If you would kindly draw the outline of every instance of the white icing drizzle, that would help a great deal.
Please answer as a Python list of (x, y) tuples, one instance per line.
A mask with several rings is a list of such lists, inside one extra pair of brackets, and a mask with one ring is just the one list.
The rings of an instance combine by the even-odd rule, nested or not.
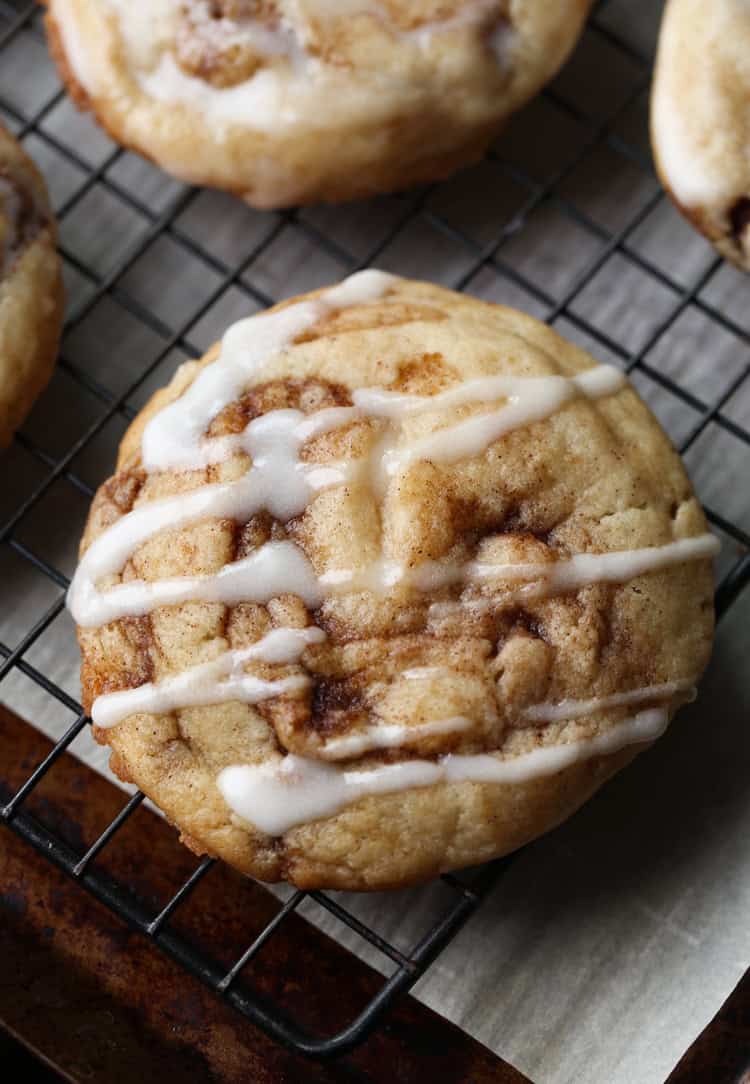
[(151, 502), (126, 514), (90, 545), (77, 568), (69, 594), (70, 609), (79, 626), (95, 626), (123, 616), (141, 615), (156, 606), (198, 600), (229, 602), (239, 599), (245, 584), (253, 601), (269, 600), (251, 581), (261, 568), (275, 585), (284, 580), (311, 605), (318, 605), (325, 591), (358, 590), (385, 591), (400, 583), (424, 591), (484, 575), (479, 565), (453, 566), (431, 562), (410, 570), (382, 558), (364, 571), (330, 570), (318, 579), (303, 553), (290, 544), (269, 543), (247, 559), (228, 565), (215, 575), (145, 583), (136, 579), (102, 592), (95, 587), (97, 579), (118, 572), (137, 547), (161, 530), (180, 528), (209, 517), (234, 519), (242, 523), (263, 508), (283, 522), (302, 513), (318, 490), (355, 478), (358, 464), (311, 464), (299, 462), (304, 441), (365, 416), (391, 419), (504, 396), (511, 402), (497, 410), (442, 429), (404, 449), (393, 448), (387, 440), (376, 447), (379, 460), (371, 473), (394, 472), (423, 456), (445, 461), (476, 454), (510, 430), (546, 417), (578, 394), (593, 398), (615, 392), (625, 383), (621, 371), (601, 365), (574, 377), (490, 377), (473, 380), (433, 397), (395, 395), (370, 387), (354, 392), (354, 408), (328, 408), (308, 416), (294, 410), (275, 410), (252, 421), (242, 433), (209, 438), (204, 435), (214, 417), (239, 395), (295, 338), (331, 311), (379, 299), (396, 281), (392, 275), (372, 270), (358, 273), (314, 299), (237, 322), (224, 335), (218, 360), (203, 369), (183, 395), (158, 413), (143, 430), (142, 459), (148, 471), (197, 469), (244, 451), (252, 460), (252, 466), (239, 481), (205, 486), (178, 497)]
[[(362, 69), (356, 81), (337, 65), (322, 62), (309, 48), (312, 20), (369, 15), (397, 41), (425, 54), (441, 38), (484, 23), (501, 7), (497, 0), (475, 0), (457, 15), (432, 21), (412, 30), (400, 30), (389, 17), (387, 8), (373, 0), (319, 0), (310, 4), (291, 3), (275, 28), (267, 28), (257, 19), (201, 18), (202, 3), (191, 4), (191, 14), (199, 46), (201, 37), (216, 50), (247, 42), (268, 59), (283, 57), (288, 63), (260, 68), (249, 78), (234, 86), (218, 87), (181, 69), (171, 49), (179, 33), (181, 0), (151, 0), (144, 11), (126, 0), (101, 0), (105, 12), (118, 23), (133, 80), (152, 101), (187, 105), (218, 126), (234, 125), (269, 132), (302, 124), (324, 125), (330, 116), (372, 116), (373, 105), (381, 101), (384, 115), (400, 90), (397, 80), (392, 88), (379, 72)], [(91, 95), (106, 90), (107, 67), (84, 40), (73, 0), (55, 0), (55, 21), (63, 40), (67, 59), (79, 82)], [(501, 20), (496, 32), (482, 37), (488, 56), (493, 57), (501, 71), (508, 70), (517, 33)]]
[[(340, 284), (327, 290), (316, 299), (302, 301), (277, 311), (249, 317), (232, 325), (223, 336), (219, 356), (214, 363), (204, 368), (183, 395), (153, 417), (144, 430), (141, 450), (143, 465), (149, 471), (171, 469), (194, 469), (225, 459), (231, 449), (241, 445), (241, 440), (235, 440), (228, 446), (226, 438), (203, 438), (212, 419), (241, 394), (248, 385), (261, 379), (264, 367), (293, 343), (295, 339), (332, 311), (380, 299), (398, 280), (395, 276), (372, 269), (354, 274)], [(344, 415), (329, 413), (330, 429), (353, 417), (352, 412)]]
[[(143, 432), (142, 457), (147, 470), (195, 470), (243, 453), (250, 460), (246, 473), (236, 481), (205, 486), (176, 497), (148, 502), (128, 513), (96, 539), (82, 558), (71, 585), (68, 604), (79, 626), (97, 626), (119, 618), (189, 601), (264, 603), (281, 594), (296, 594), (312, 609), (333, 594), (363, 590), (385, 592), (401, 586), (426, 593), (453, 584), (483, 584), (524, 597), (563, 593), (597, 582), (624, 582), (646, 572), (714, 555), (719, 542), (709, 534), (636, 550), (576, 555), (547, 563), (521, 564), (426, 562), (412, 568), (382, 557), (362, 569), (331, 569), (318, 576), (302, 550), (290, 541), (271, 541), (215, 573), (146, 582), (134, 579), (101, 590), (96, 582), (119, 572), (137, 548), (156, 534), (210, 518), (232, 518), (244, 523), (261, 509), (283, 522), (302, 513), (321, 489), (357, 478), (370, 484), (423, 458), (449, 463), (480, 454), (506, 433), (550, 416), (576, 397), (596, 398), (617, 392), (626, 382), (621, 372), (600, 365), (575, 376), (480, 377), (429, 398), (363, 387), (353, 394), (354, 406), (324, 409), (307, 416), (296, 410), (276, 410), (253, 420), (240, 434), (206, 437), (211, 421), (264, 374), (269, 366), (297, 337), (333, 310), (380, 299), (394, 284), (393, 276), (370, 270), (358, 274), (313, 299), (237, 323), (225, 333), (217, 361), (203, 369), (184, 394), (154, 417)], [(358, 772), (294, 756), (259, 766), (238, 765), (224, 770), (218, 782), (231, 808), (261, 829), (275, 834), (311, 818), (328, 815), (361, 796), (440, 782), (479, 781), (515, 782), (561, 769), (574, 761), (651, 739), (667, 724), (665, 710), (644, 711), (595, 738), (544, 748), (508, 760), (492, 754), (443, 756), (437, 763), (414, 761)], [(250, 703), (303, 691), (311, 679), (304, 673), (268, 680), (246, 671), (251, 663), (289, 664), (298, 662), (307, 645), (325, 640), (322, 630), (277, 629), (249, 647), (231, 651), (161, 681), (98, 697), (92, 712), (95, 723), (106, 728), (135, 713), (158, 713), (232, 700)], [(308, 463), (300, 458), (308, 439), (364, 418), (380, 418), (393, 428), (413, 416), (494, 400), (505, 403), (399, 447), (394, 431), (377, 441), (368, 459), (357, 463)], [(467, 717), (458, 716), (407, 726), (384, 723), (323, 742), (319, 755), (324, 761), (351, 758), (372, 750), (400, 747), (426, 736), (468, 730), (473, 724)], [(675, 682), (592, 700), (535, 705), (524, 713), (530, 721), (564, 720), (611, 707), (668, 697), (688, 684)], [(406, 680), (433, 678), (435, 666), (406, 670)]]
[[(580, 395), (596, 398), (611, 394), (628, 384), (625, 376), (619, 369), (608, 365), (598, 365), (570, 378), (556, 375), (548, 376), (519, 376), (495, 375), (468, 380), (433, 396), (423, 396), (390, 391), (377, 387), (356, 389), (352, 394), (352, 400), (365, 414), (396, 420), (426, 412), (440, 411), (477, 402), (487, 402), (504, 398), (514, 403), (524, 400), (531, 411), (538, 399), (554, 391), (557, 405), (550, 406), (545, 403), (545, 412), (542, 417), (555, 411), (566, 401)], [(522, 426), (527, 423), (522, 418), (510, 424), (509, 429)]]
[(396, 748), (419, 741), (424, 737), (466, 731), (474, 725), (471, 719), (463, 716), (455, 716), (407, 726), (396, 724), (380, 724), (368, 727), (361, 732), (328, 739), (321, 746), (320, 755), (323, 759), (334, 760), (355, 758), (367, 752), (379, 749)]
[(155, 606), (190, 600), (230, 601), (237, 584), (245, 583), (258, 569), (247, 561), (260, 561), (276, 582), (286, 574), (304, 588), (307, 603), (315, 605), (320, 593), (312, 570), (302, 552), (291, 544), (268, 544), (246, 561), (227, 566), (214, 577), (194, 577), (148, 584), (135, 580), (100, 593), (95, 584), (100, 577), (117, 572), (137, 547), (162, 529), (182, 527), (210, 516), (246, 520), (263, 507), (283, 521), (303, 512), (315, 490), (346, 481), (348, 466), (300, 464), (299, 451), (305, 440), (351, 421), (359, 413), (351, 408), (325, 409), (307, 417), (293, 410), (274, 411), (252, 421), (241, 434), (214, 438), (203, 437), (212, 419), (258, 377), (262, 366), (329, 311), (379, 299), (397, 280), (384, 272), (370, 270), (355, 274), (317, 299), (292, 305), (275, 313), (248, 318), (230, 327), (224, 336), (217, 361), (203, 369), (181, 397), (158, 413), (145, 428), (142, 441), (142, 460), (148, 470), (195, 469), (243, 451), (252, 458), (252, 467), (244, 477), (233, 483), (210, 485), (174, 498), (151, 502), (126, 514), (91, 544), (79, 563), (69, 591), (69, 606), (78, 625), (95, 626), (122, 616), (142, 614)]
[(553, 722), (564, 721), (596, 713), (608, 708), (632, 705), (649, 701), (669, 698), (679, 692), (696, 694), (692, 680), (678, 680), (670, 682), (648, 686), (600, 697), (583, 700), (564, 699), (555, 703), (541, 703), (524, 708), (522, 714), (525, 719), (534, 722)]
[[(126, 514), (95, 540), (84, 555), (75, 576), (70, 598), (80, 608), (83, 586), (92, 593), (94, 581), (102, 576), (119, 571), (136, 548), (163, 529), (181, 528), (209, 517), (232, 518), (244, 523), (263, 508), (284, 522), (303, 512), (315, 491), (345, 481), (349, 475), (345, 469), (332, 466), (316, 467), (298, 462), (298, 451), (309, 435), (324, 431), (326, 422), (334, 423), (333, 411), (322, 411), (310, 418), (295, 410), (278, 410), (262, 416), (251, 422), (239, 438), (243, 450), (252, 456), (252, 468), (236, 482), (208, 485), (176, 497), (152, 501)], [(100, 623), (96, 620), (88, 622), (82, 612), (80, 623)], [(275, 548), (272, 552), (286, 553)]]
[(621, 551), (579, 554), (547, 564), (487, 564), (475, 561), (469, 577), (475, 581), (522, 581), (527, 585), (519, 592), (523, 597), (570, 592), (595, 583), (622, 583), (648, 572), (655, 571), (680, 563), (714, 557), (720, 550), (719, 540), (711, 533), (678, 540), (664, 545)]
[[(207, 45), (211, 51), (219, 53), (225, 50), (250, 44), (259, 52), (269, 57), (285, 56), (293, 63), (301, 59), (299, 43), (292, 27), (282, 16), (274, 28), (270, 28), (258, 19), (241, 15), (236, 20), (230, 16), (217, 15), (214, 4), (209, 0), (182, 0), (182, 5), (190, 25), (189, 35), (198, 46)], [(119, 0), (110, 0), (111, 4)]]
[(294, 543), (287, 541), (266, 543), (240, 561), (228, 564), (215, 574), (170, 578), (152, 582), (134, 580), (119, 584), (101, 593), (85, 576), (71, 584), (76, 593), (69, 605), (76, 622), (83, 627), (98, 626), (121, 617), (144, 615), (159, 606), (198, 601), (213, 602), (234, 605), (242, 601), (265, 603), (276, 596), (287, 593), (297, 594), (309, 607), (316, 607), (323, 601), (324, 592), (305, 555)]
[(232, 605), (242, 601), (266, 602), (283, 593), (298, 594), (309, 607), (317, 607), (331, 594), (370, 591), (381, 595), (396, 587), (409, 587), (426, 593), (456, 583), (470, 584), (492, 581), (495, 588), (518, 583), (511, 593), (520, 599), (567, 593), (598, 582), (623, 583), (639, 575), (680, 563), (712, 557), (719, 551), (719, 541), (710, 533), (655, 547), (598, 554), (583, 554), (545, 564), (442, 564), (430, 561), (412, 568), (393, 562), (378, 560), (361, 570), (332, 570), (318, 577), (301, 549), (289, 541), (265, 543), (244, 559), (225, 565), (218, 573), (165, 579), (152, 582), (132, 580), (99, 592), (87, 570), (70, 585), (69, 605), (76, 622), (83, 627), (98, 626), (125, 616), (140, 616), (159, 606), (196, 601), (217, 602)]
[[(321, 76), (325, 70), (311, 58), (305, 60), (303, 65), (284, 73), (268, 67), (257, 71), (250, 80), (233, 86), (216, 87), (197, 76), (187, 74), (179, 65), (171, 52), (165, 52), (154, 69), (138, 73), (138, 82), (145, 93), (155, 101), (173, 104), (183, 104), (201, 113), (213, 123), (228, 125), (235, 124), (245, 128), (271, 132), (281, 127), (290, 127), (302, 123), (309, 114), (309, 102), (305, 102), (304, 93), (314, 88), (313, 75)], [(341, 87), (342, 80), (318, 78), (322, 85), (315, 96), (319, 103), (324, 87), (330, 91), (334, 83)]]
[(227, 804), (237, 815), (263, 833), (277, 837), (299, 825), (334, 815), (361, 798), (443, 783), (489, 783), (517, 785), (542, 776), (555, 774), (578, 762), (614, 753), (627, 746), (653, 741), (663, 733), (668, 723), (667, 711), (651, 708), (617, 724), (598, 736), (539, 748), (531, 752), (504, 759), (494, 754), (449, 754), (435, 761), (411, 760), (364, 770), (348, 769), (293, 755), (258, 765), (234, 765), (218, 773), (217, 784)]
[(472, 561), (459, 564), (427, 561), (413, 568), (381, 559), (360, 570), (330, 570), (319, 577), (320, 587), (329, 592), (366, 590), (381, 594), (399, 585), (404, 585), (426, 592), (459, 583), (469, 584), (491, 582), (495, 585), (522, 584), (514, 592), (519, 598), (538, 597), (571, 592), (592, 584), (601, 582), (622, 583), (648, 572), (658, 570), (674, 564), (716, 556), (720, 547), (718, 539), (709, 533), (657, 546), (595, 554), (579, 554), (547, 563), (487, 563)]
[(625, 376), (613, 366), (599, 366), (572, 378), (556, 376), (499, 380), (495, 378), (470, 382), (451, 395), (450, 391), (436, 397), (438, 404), (442, 397), (451, 405), (483, 398), (485, 392), (490, 397), (505, 394), (509, 403), (497, 411), (472, 417), (458, 424), (444, 428), (412, 442), (408, 447), (387, 449), (383, 458), (383, 469), (386, 475), (394, 475), (418, 460), (452, 463), (477, 455), (507, 433), (548, 417), (556, 412), (567, 402), (580, 395), (595, 398), (612, 394), (625, 385)]
[(246, 648), (224, 652), (216, 658), (156, 683), (149, 682), (138, 687), (101, 695), (95, 701), (92, 710), (92, 720), (99, 727), (111, 727), (129, 716), (141, 713), (161, 714), (192, 706), (215, 704), (232, 700), (253, 704), (269, 698), (301, 691), (310, 684), (307, 675), (295, 675), (272, 681), (262, 679), (244, 672), (245, 664), (253, 661), (274, 664), (289, 664), (298, 662), (307, 645), (325, 641), (325, 633), (316, 627), (302, 629), (282, 628), (272, 630), (257, 642)]

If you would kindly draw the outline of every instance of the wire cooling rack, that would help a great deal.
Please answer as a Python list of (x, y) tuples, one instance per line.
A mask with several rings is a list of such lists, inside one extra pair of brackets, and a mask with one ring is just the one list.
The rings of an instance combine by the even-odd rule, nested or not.
[[(53, 508), (84, 507), (112, 464), (101, 452), (100, 437), (114, 424), (117, 431), (134, 416), (145, 395), (183, 356), (197, 356), (228, 321), (227, 311), (246, 312), (372, 264), (439, 280), (458, 289), (520, 305), (625, 368), (664, 423), (699, 482), (718, 460), (743, 477), (750, 438), (739, 396), (750, 386), (750, 360), (726, 364), (710, 385), (680, 363), (681, 321), (699, 321), (701, 334), (727, 342), (732, 358), (747, 356), (750, 327), (723, 276), (733, 274), (685, 227), (679, 261), (665, 266), (657, 242), (670, 210), (652, 174), (644, 120), (652, 58), (629, 34), (625, 3), (599, 2), (572, 65), (509, 130), (480, 166), (453, 181), (357, 206), (261, 214), (221, 197), (169, 181), (74, 117), (46, 56), (38, 10), (33, 3), (0, 1), (0, 115), (43, 165), (53, 187), (71, 303), (57, 378), (90, 406), (82, 422), (50, 440), (34, 414), (11, 450), (33, 465), (30, 484), (16, 485), (7, 469), (0, 542), (23, 575), (42, 579), (54, 594), (44, 608), (21, 608), (29, 624), (2, 625), (0, 682), (20, 675), (47, 696), (71, 720), (52, 750), (15, 794), (8, 794), (0, 773), (0, 817), (7, 826), (268, 1033), (298, 1051), (323, 1058), (360, 1043), (397, 996), (412, 987), (457, 932), (513, 859), (497, 862), (468, 877), (443, 877), (450, 903), (410, 949), (401, 951), (327, 893), (295, 892), (229, 969), (198, 949), (171, 927), (172, 916), (214, 864), (205, 858), (158, 912), (148, 908), (129, 886), (99, 871), (94, 861), (144, 799), (136, 792), (93, 844), (76, 849), (26, 811), (25, 800), (89, 723), (75, 697), (50, 667), (34, 662), (34, 648), (64, 614), (64, 595), (79, 527), (66, 513), (56, 529), (67, 538), (63, 560), (51, 559), (26, 528), (50, 494), (63, 492)], [(394, 968), (372, 1001), (346, 1028), (334, 1036), (313, 1035), (247, 989), (241, 974), (309, 894)], [(712, 485), (699, 485), (712, 524), (727, 544), (716, 600), (719, 616), (727, 611), (750, 578), (746, 508), (732, 499), (712, 505)], [(631, 291), (634, 309), (649, 309), (637, 335), (625, 319), (611, 320), (606, 298)], [(121, 351), (129, 366), (118, 373), (91, 363), (91, 339), (100, 353)], [(169, 281), (190, 274), (198, 284), (187, 301), (174, 302)], [(215, 230), (203, 212), (214, 199), (228, 228)], [(607, 208), (599, 200), (603, 176), (610, 191)], [(536, 136), (525, 144), (517, 138), (523, 124)], [(103, 200), (104, 214), (91, 212), (93, 194)], [(92, 217), (103, 238), (98, 246), (91, 239)], [(78, 124), (88, 139), (78, 142)]]

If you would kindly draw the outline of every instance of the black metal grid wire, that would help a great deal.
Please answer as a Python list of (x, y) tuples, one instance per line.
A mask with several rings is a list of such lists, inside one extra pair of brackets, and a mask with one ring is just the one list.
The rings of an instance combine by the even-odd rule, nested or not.
[[(138, 792), (86, 851), (78, 852), (25, 811), (25, 800), (88, 723), (77, 701), (27, 659), (27, 653), (63, 611), (67, 577), (21, 540), (18, 529), (51, 488), (62, 478), (87, 499), (94, 491), (76, 472), (72, 464), (114, 417), (130, 420), (136, 412), (129, 401), (175, 347), (194, 357), (202, 352), (190, 339), (200, 320), (231, 286), (265, 307), (275, 301), (244, 276), (290, 223), (345, 274), (378, 261), (388, 247), (419, 221), (461, 247), (471, 262), (453, 286), (470, 291), (481, 273), (488, 271), (519, 288), (547, 310), (548, 323), (562, 317), (622, 363), (627, 372), (645, 375), (686, 408), (694, 420), (678, 447), (684, 455), (711, 424), (749, 446), (750, 431), (723, 409), (750, 377), (749, 359), (716, 402), (708, 402), (653, 364), (649, 356), (688, 307), (750, 347), (750, 331), (708, 301), (703, 291), (722, 265), (716, 257), (688, 287), (636, 248), (632, 237), (665, 197), (656, 187), (621, 228), (609, 230), (567, 196), (565, 186), (588, 153), (606, 147), (646, 175), (652, 174), (648, 153), (620, 133), (621, 122), (648, 89), (652, 61), (610, 28), (603, 0), (595, 8), (587, 33), (638, 71), (631, 93), (603, 120), (596, 120), (558, 90), (548, 88), (543, 97), (559, 114), (584, 127), (586, 140), (543, 182), (492, 150), (488, 160), (525, 193), (521, 207), (497, 225), (493, 238), (484, 245), (434, 209), (435, 185), (402, 200), (394, 221), (364, 256), (353, 254), (295, 210), (275, 216), (274, 224), (241, 262), (231, 267), (196, 241), (178, 220), (198, 196), (195, 190), (181, 188), (158, 213), (111, 173), (125, 152), (114, 148), (95, 169), (76, 149), (49, 132), (43, 123), (65, 94), (58, 88), (30, 115), (0, 96), (0, 107), (15, 125), (20, 139), (33, 134), (86, 177), (57, 210), (62, 222), (97, 185), (144, 218), (148, 227), (105, 275), (62, 245), (64, 261), (91, 286), (88, 296), (68, 315), (67, 332), (77, 327), (107, 295), (160, 338), (164, 345), (127, 389), (114, 393), (63, 352), (59, 367), (100, 404), (97, 418), (58, 458), (22, 432), (15, 439), (38, 463), (43, 477), (0, 527), (0, 542), (59, 588), (58, 597), (16, 644), (0, 643), (0, 682), (15, 669), (69, 710), (73, 721), (47, 757), (0, 809), (0, 820), (270, 1035), (299, 1052), (322, 1058), (340, 1053), (363, 1041), (398, 995), (408, 990), (424, 973), (512, 861), (512, 857), (485, 867), (470, 884), (449, 875), (442, 880), (450, 892), (450, 905), (409, 951), (401, 952), (325, 893), (296, 891), (228, 970), (171, 929), (170, 918), (215, 863), (205, 858), (157, 914), (144, 905), (129, 887), (100, 871), (93, 862), (144, 799)], [(334, 1036), (310, 1035), (278, 1006), (261, 1000), (242, 985), (240, 974), (308, 894), (396, 966), (376, 995), (350, 1024)], [(670, 308), (636, 352), (576, 311), (573, 304), (615, 253), (670, 296)], [(128, 290), (123, 278), (156, 239), (167, 236), (188, 260), (195, 260), (218, 276), (215, 285), (198, 309), (176, 326), (169, 326)], [(550, 207), (600, 245), (596, 255), (576, 276), (561, 297), (554, 297), (504, 255), (504, 249), (542, 207)], [(709, 518), (740, 554), (718, 584), (716, 599), (719, 617), (727, 611), (750, 579), (750, 538), (741, 525), (709, 507)], [(0, 55), (20, 35), (42, 36), (34, 2), (0, 0)]]

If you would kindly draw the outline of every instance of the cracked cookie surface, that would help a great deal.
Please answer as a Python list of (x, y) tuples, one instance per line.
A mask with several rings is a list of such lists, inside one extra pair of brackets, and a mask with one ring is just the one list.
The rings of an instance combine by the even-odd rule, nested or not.
[[(152, 532), (95, 582), (98, 593), (194, 579), (197, 589), (275, 547), (295, 547), (324, 588), (263, 592), (256, 576), (242, 598), (145, 605), (108, 620), (79, 617), (83, 693), (86, 710), (143, 688), (160, 691), (162, 711), (139, 709), (95, 729), (112, 748), (112, 767), (151, 796), (195, 849), (218, 855), (248, 874), (310, 886), (372, 888), (403, 884), (504, 853), (558, 824), (643, 747), (645, 737), (621, 748), (596, 745), (640, 711), (663, 712), (665, 721), (688, 696), (708, 658), (713, 630), (712, 577), (708, 559), (681, 560), (613, 580), (600, 572), (546, 591), (515, 581), (513, 569), (530, 568), (535, 580), (588, 554), (658, 553), (705, 536), (706, 522), (678, 457), (635, 391), (614, 381), (607, 394), (556, 399), (544, 415), (520, 421), (474, 454), (455, 455), (456, 435), (487, 415), (491, 398), (456, 400), (456, 391), (496, 378), (528, 382), (556, 393), (593, 369), (589, 356), (529, 316), (422, 283), (393, 279), (380, 297), (313, 312), (282, 349), (271, 350), (237, 394), (213, 412), (204, 433), (233, 452), (193, 469), (154, 469), (153, 424), (171, 435), (170, 404), (181, 404), (230, 349), (231, 332), (202, 361), (185, 364), (139, 415), (122, 441), (116, 474), (97, 492), (82, 543), (83, 558), (129, 518), (177, 496), (177, 513), (200, 492), (216, 500), (258, 468), (235, 442), (271, 418), (305, 426), (324, 416), (336, 421), (301, 440), (298, 467), (349, 471), (284, 513), (268, 511), (280, 495), (272, 491), (251, 516), (211, 515)], [(473, 758), (501, 756), (508, 763), (578, 744), (595, 751), (556, 770), (504, 782), (452, 778), (363, 796), (319, 813), (260, 828), (230, 804), (219, 780), (234, 765), (287, 764), (324, 773), (313, 784), (327, 787), (330, 772), (374, 772), (418, 765), (426, 781), (433, 765), (479, 764)], [(265, 682), (274, 695), (208, 703), (184, 684), (185, 675), (210, 675), (230, 659), (219, 680)], [(301, 639), (297, 653), (253, 657), (253, 651), (276, 631)], [(452, 438), (428, 459), (403, 456), (445, 430)], [(267, 333), (255, 318), (240, 327), (250, 349)], [(505, 418), (514, 401), (511, 383), (490, 416)], [(289, 784), (288, 803), (303, 798), (304, 774)], [(299, 299), (272, 311), (272, 318), (301, 311)], [(507, 569), (498, 583), (479, 574), (486, 567)], [(334, 586), (342, 570), (352, 570), (348, 588)], [(427, 408), (440, 396), (451, 406), (441, 413)], [(407, 410), (396, 427), (387, 414)], [(371, 467), (396, 462), (389, 474)]]

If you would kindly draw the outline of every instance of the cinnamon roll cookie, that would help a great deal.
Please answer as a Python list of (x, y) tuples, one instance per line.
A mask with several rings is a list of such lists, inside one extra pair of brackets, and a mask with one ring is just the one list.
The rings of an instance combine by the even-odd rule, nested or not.
[(652, 148), (662, 182), (682, 213), (709, 239), (726, 259), (746, 270), (750, 269), (750, 68), (747, 57), (750, 46), (750, 6), (743, 0), (668, 0), (661, 28), (651, 106)]
[(55, 228), (43, 179), (29, 158), (13, 137), (0, 125), (0, 447), (6, 446), (49, 379), (53, 368), (62, 323), (63, 299), (60, 262), (55, 247)]
[(76, 103), (90, 108), (115, 139), (147, 156), (181, 179), (234, 191), (259, 208), (352, 199), (437, 179), (478, 158), (503, 122), (556, 73), (578, 37), (591, 0), (404, 0), (83, 0), (48, 0), (47, 27), (52, 50)]
[(616, 368), (598, 364), (545, 326), (519, 312), (371, 270), (233, 325), (204, 359), (184, 364), (135, 420), (122, 443), (116, 474), (100, 488), (93, 504), (68, 600), (81, 640), (83, 697), (99, 740), (111, 744), (113, 770), (138, 784), (184, 833), (184, 841), (258, 878), (358, 889), (400, 885), (505, 853), (560, 822), (665, 729), (677, 706), (690, 697), (709, 656), (713, 624), (711, 558), (717, 548), (679, 459), (652, 416)]

